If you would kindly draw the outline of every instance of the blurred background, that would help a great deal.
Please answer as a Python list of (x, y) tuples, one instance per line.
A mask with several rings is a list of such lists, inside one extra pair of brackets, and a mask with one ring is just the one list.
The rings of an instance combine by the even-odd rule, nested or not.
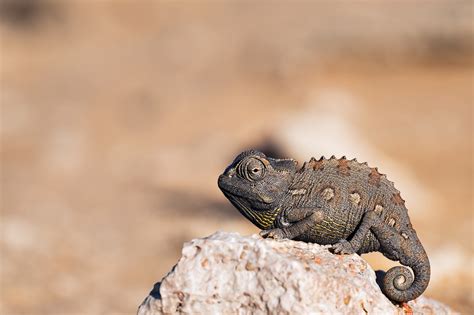
[[(247, 234), (259, 232), (231, 206), (216, 186), (217, 177), (241, 150), (256, 147), (273, 156), (297, 158), (301, 163), (313, 156), (345, 155), (379, 167), (401, 190), (414, 225), (432, 261), (432, 279), (426, 294), (467, 314), (474, 312), (473, 237), (473, 4), (469, 1), (385, 1), (311, 2), (137, 1), (50, 1), (0, 0), (1, 148), (1, 314), (133, 314), (152, 287), (177, 263), (183, 242), (222, 230)], [(377, 253), (364, 256), (376, 270), (393, 264)]]

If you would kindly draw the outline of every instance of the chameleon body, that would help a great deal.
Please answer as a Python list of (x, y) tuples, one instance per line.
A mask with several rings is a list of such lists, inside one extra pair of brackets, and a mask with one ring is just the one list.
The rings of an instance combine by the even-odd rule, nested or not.
[(290, 159), (279, 159), (271, 158), (256, 150), (251, 150), (240, 153), (218, 179), (219, 187), (234, 206), (248, 219), (263, 231), (259, 233), (264, 237), (283, 238), (316, 243), (323, 245), (331, 244), (334, 253), (345, 254), (360, 254), (378, 251), (388, 258), (411, 268), (414, 276), (407, 267), (397, 266), (392, 268), (384, 275), (382, 290), (389, 299), (395, 302), (405, 302), (414, 299), (423, 293), (428, 285), (430, 277), (430, 264), (426, 253), (411, 224), (405, 204), (394, 184), (377, 170), (355, 160), (348, 160), (344, 157), (337, 159), (333, 156), (329, 159), (321, 158), (317, 160), (313, 158), (298, 169), (296, 160)]

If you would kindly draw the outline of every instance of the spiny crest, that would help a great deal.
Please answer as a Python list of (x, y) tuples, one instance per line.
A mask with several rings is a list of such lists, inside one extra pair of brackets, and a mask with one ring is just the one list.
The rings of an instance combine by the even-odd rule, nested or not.
[(339, 173), (346, 176), (350, 175), (350, 172), (354, 164), (360, 165), (369, 169), (369, 177), (368, 182), (373, 185), (380, 186), (381, 180), (387, 180), (390, 184), (395, 185), (390, 180), (389, 182), (385, 174), (380, 173), (377, 167), (371, 168), (367, 162), (358, 162), (356, 157), (350, 160), (349, 161), (345, 155), (338, 159), (334, 154), (329, 159), (326, 159), (323, 155), (318, 159), (311, 157), (309, 161), (305, 162), (298, 172), (302, 172), (308, 170), (323, 170), (325, 166), (331, 163), (332, 167), (336, 167)]
[(370, 168), (369, 179), (369, 183), (373, 185), (380, 186), (381, 174), (379, 173), (377, 168)]
[(322, 157), (318, 160), (317, 160), (313, 157), (312, 157), (309, 162), (305, 162), (302, 169), (305, 170), (311, 169), (316, 170), (321, 169), (323, 168), (324, 158), (325, 157)]
[(348, 161), (344, 155), (342, 158), (338, 160), (337, 169), (339, 173), (339, 174), (347, 176), (351, 175), (349, 173), (349, 172), (351, 168), (348, 164)]
[(353, 163), (362, 164), (366, 166), (367, 166), (367, 163), (359, 163), (356, 158), (350, 160), (349, 161), (345, 155), (343, 156), (339, 159), (334, 155), (333, 155), (328, 159), (327, 159), (323, 156), (316, 160), (316, 158), (312, 157), (311, 157), (309, 161), (304, 163), (301, 169), (300, 168), (301, 171), (311, 169), (315, 170), (322, 169), (324, 168), (324, 164), (327, 162), (337, 161), (338, 168), (339, 168), (344, 172), (342, 173), (347, 173), (348, 170), (350, 170), (349, 163)]
[(375, 168), (370, 168), (369, 178), (368, 182), (373, 185), (380, 186), (381, 179), (382, 180), (386, 180), (387, 178), (385, 174), (382, 174), (379, 172), (377, 167), (373, 167)]
[(399, 191), (398, 191), (392, 196), (391, 201), (396, 205), (404, 205), (405, 201), (401, 196)]

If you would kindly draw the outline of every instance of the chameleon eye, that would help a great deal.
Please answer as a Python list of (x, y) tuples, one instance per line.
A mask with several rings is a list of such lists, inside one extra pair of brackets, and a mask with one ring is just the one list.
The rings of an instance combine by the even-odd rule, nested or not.
[(265, 171), (265, 166), (259, 159), (253, 158), (248, 160), (246, 164), (245, 173), (244, 177), (248, 179), (249, 180), (258, 180), (262, 178), (263, 178)]

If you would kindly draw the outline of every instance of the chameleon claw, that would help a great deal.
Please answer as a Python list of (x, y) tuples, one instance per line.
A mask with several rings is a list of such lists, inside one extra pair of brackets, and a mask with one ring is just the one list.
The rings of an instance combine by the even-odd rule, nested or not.
[(285, 238), (285, 234), (282, 229), (272, 229), (268, 230), (263, 230), (258, 234), (264, 238), (280, 239), (284, 239)]
[(346, 240), (341, 240), (337, 243), (332, 245), (332, 248), (334, 253), (343, 255), (346, 254), (351, 254), (355, 253), (355, 252), (351, 244)]

